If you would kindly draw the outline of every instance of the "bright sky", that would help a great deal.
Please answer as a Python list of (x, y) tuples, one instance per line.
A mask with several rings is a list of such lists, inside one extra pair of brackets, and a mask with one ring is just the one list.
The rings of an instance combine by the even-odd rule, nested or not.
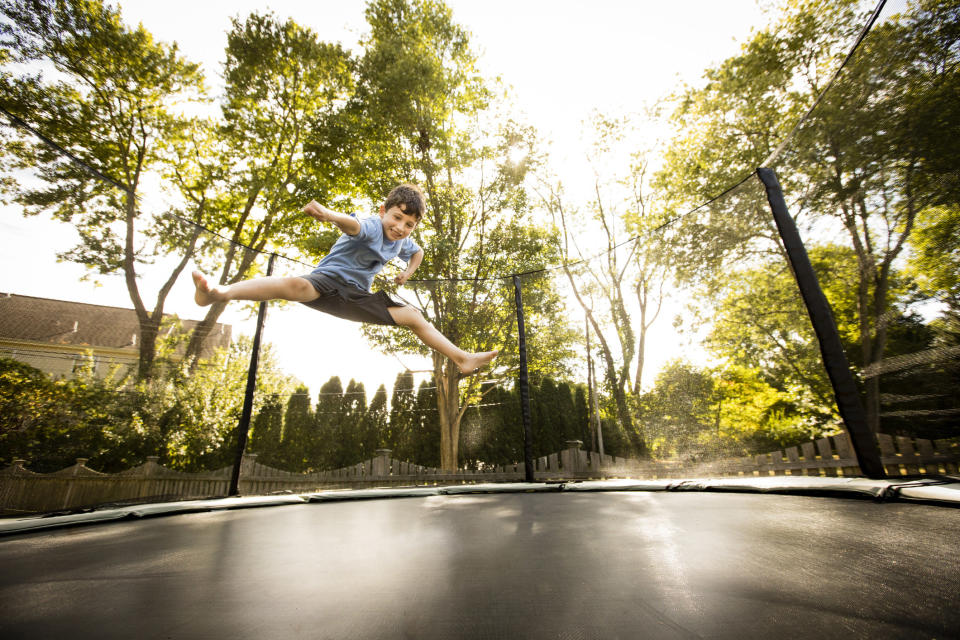
[[(752, 28), (768, 22), (756, 0), (675, 0), (668, 2), (613, 0), (447, 0), (456, 21), (468, 28), (484, 74), (501, 77), (514, 88), (513, 102), (545, 138), (552, 139), (560, 176), (573, 186), (591, 178), (582, 160), (581, 122), (595, 110), (611, 113), (636, 111), (686, 81), (695, 84), (706, 67), (736, 53)], [(176, 41), (185, 56), (203, 65), (210, 84), (216, 88), (230, 17), (271, 10), (283, 19), (289, 17), (317, 32), (321, 39), (354, 47), (365, 30), (364, 2), (357, 0), (130, 0), (121, 4), (127, 23), (141, 22), (158, 40)], [(389, 388), (402, 367), (397, 358), (374, 353), (353, 325), (303, 308), (273, 310), (269, 315), (264, 339), (274, 344), (292, 374), (306, 382), (314, 394), (331, 375), (364, 381), (370, 395), (381, 382)], [(121, 276), (107, 279), (99, 289), (77, 281), (83, 271), (71, 264), (56, 264), (54, 253), (70, 246), (69, 234), (63, 225), (34, 218), (24, 221), (15, 207), (4, 207), (0, 222), (4, 248), (0, 255), (0, 292), (131, 307)], [(190, 319), (203, 316), (190, 300), (191, 288), (185, 279), (174, 290), (168, 309)], [(661, 337), (652, 341), (661, 347), (649, 356), (654, 368), (675, 354), (668, 316), (660, 321)], [(221, 320), (235, 325), (235, 332), (252, 334), (252, 324), (240, 313), (228, 311)], [(428, 369), (428, 360), (402, 356), (403, 364), (413, 369)]]

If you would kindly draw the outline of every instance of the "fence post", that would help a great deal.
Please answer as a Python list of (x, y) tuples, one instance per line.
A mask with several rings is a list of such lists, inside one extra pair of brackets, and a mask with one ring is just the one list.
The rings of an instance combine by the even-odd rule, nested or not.
[[(239, 495), (239, 480), (243, 458), (248, 437), (256, 381), (262, 334), (267, 308), (267, 302), (263, 301), (259, 303), (257, 322), (252, 348), (242, 412), (237, 429), (238, 436), (237, 447), (228, 492), (229, 497)], [(268, 261), (267, 276), (271, 276), (277, 254), (272, 252)]]
[(155, 495), (159, 495), (162, 480), (159, 477), (159, 456), (147, 456), (145, 462), (140, 468), (138, 494), (141, 498)]
[(561, 463), (563, 466), (564, 476), (572, 479), (577, 472), (582, 471), (580, 459), (580, 450), (583, 443), (579, 440), (567, 440), (565, 443), (567, 448), (561, 452)]
[(529, 401), (529, 391), (527, 363), (525, 331), (520, 281), (519, 276), (515, 274), (513, 280), (515, 290), (516, 308), (518, 327), (518, 338), (520, 362), (519, 373), (519, 385), (521, 408), (521, 414), (524, 433), (524, 452), (525, 478), (526, 482), (534, 482), (533, 450), (531, 420)]
[(66, 491), (63, 500), (62, 508), (67, 509), (71, 507), (71, 499), (72, 501), (76, 485), (76, 478), (88, 460), (88, 458), (76, 458), (75, 464), (72, 468), (72, 473), (67, 477), (67, 482)]
[(861, 469), (865, 475), (871, 478), (882, 478), (886, 476), (878, 448), (866, 420), (866, 415), (842, 345), (832, 312), (819, 284), (795, 224), (788, 211), (780, 186), (773, 169), (757, 168), (757, 175), (765, 187), (769, 204), (819, 343), (823, 361), (833, 388), (839, 412), (849, 435)]
[(373, 459), (372, 466), (372, 475), (376, 477), (385, 477), (390, 475), (390, 461), (389, 457), (393, 450), (390, 449), (383, 448), (374, 450), (376, 455)]

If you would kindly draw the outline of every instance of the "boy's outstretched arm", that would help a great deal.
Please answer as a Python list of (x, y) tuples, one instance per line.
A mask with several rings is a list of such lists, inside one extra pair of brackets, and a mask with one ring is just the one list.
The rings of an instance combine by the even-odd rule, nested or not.
[(421, 249), (412, 255), (405, 270), (395, 277), (395, 282), (399, 285), (403, 285), (411, 277), (423, 260), (424, 254), (423, 250)]
[(313, 200), (303, 207), (303, 212), (322, 222), (330, 222), (339, 228), (343, 233), (353, 236), (358, 234), (361, 228), (360, 223), (357, 219), (351, 216), (335, 212)]

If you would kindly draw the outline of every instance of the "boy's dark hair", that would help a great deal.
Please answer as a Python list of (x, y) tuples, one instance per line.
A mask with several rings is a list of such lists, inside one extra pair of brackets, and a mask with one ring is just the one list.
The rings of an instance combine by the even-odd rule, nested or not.
[(384, 209), (388, 210), (394, 206), (399, 206), (402, 211), (407, 214), (412, 215), (419, 221), (422, 217), (426, 208), (424, 195), (419, 186), (411, 183), (404, 183), (392, 189), (388, 195), (384, 204)]

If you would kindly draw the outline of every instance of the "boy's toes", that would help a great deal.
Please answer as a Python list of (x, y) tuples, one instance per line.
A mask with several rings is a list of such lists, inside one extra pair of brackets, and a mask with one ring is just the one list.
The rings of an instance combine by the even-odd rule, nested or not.
[(210, 305), (213, 301), (209, 284), (204, 276), (198, 271), (193, 271), (191, 275), (195, 286), (195, 301), (198, 305), (203, 306)]
[(498, 355), (499, 351), (494, 349), (494, 351), (482, 352), (471, 354), (460, 367), (462, 377), (473, 375), (481, 368), (488, 364)]

